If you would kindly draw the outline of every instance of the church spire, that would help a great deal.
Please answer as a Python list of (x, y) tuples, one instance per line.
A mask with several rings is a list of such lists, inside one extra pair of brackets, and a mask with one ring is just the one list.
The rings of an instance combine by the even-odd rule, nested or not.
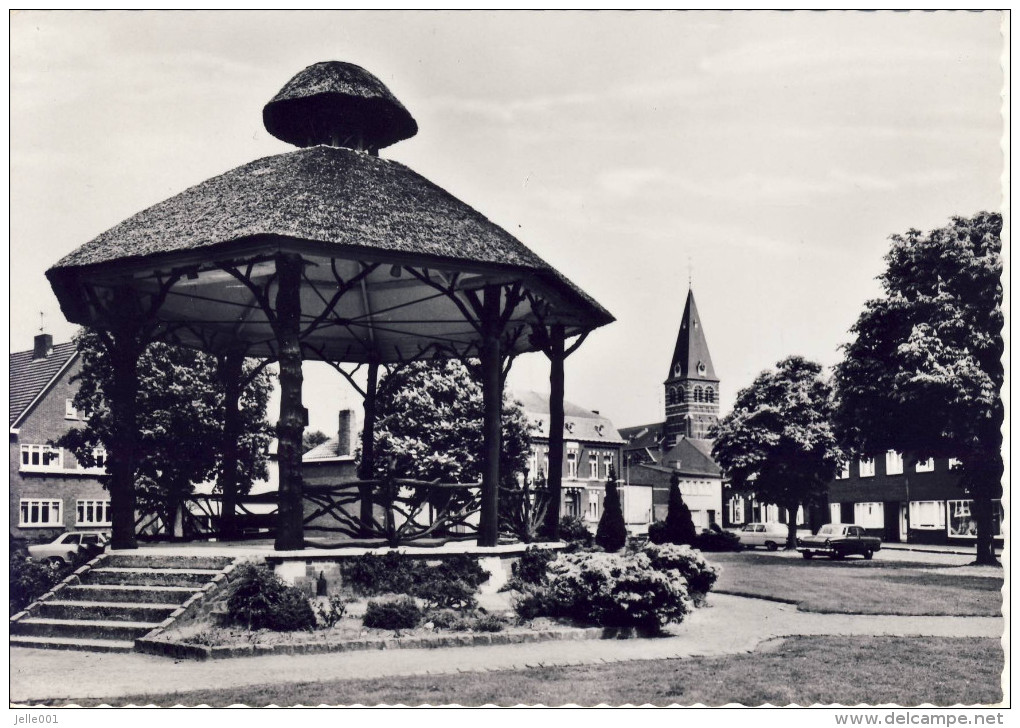
[(719, 380), (715, 373), (700, 316), (694, 298), (693, 290), (689, 289), (675, 348), (665, 383), (666, 419), (666, 435), (667, 447), (682, 436), (699, 439), (706, 439), (711, 429), (719, 420)]
[(689, 289), (676, 344), (667, 379), (705, 379), (717, 381), (703, 328), (694, 298), (693, 289)]

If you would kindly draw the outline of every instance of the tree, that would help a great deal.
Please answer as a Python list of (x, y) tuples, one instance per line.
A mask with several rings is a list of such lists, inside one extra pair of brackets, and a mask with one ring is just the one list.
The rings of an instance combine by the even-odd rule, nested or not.
[[(138, 423), (138, 462), (134, 480), (139, 510), (158, 513), (166, 529), (171, 530), (183, 500), (193, 492), (193, 484), (215, 477), (223, 462), (223, 389), (217, 377), (217, 363), (214, 357), (162, 343), (152, 343), (144, 351), (139, 360)], [(74, 401), (75, 408), (84, 414), (84, 426), (69, 430), (56, 443), (70, 449), (84, 466), (95, 466), (95, 449), (115, 450), (114, 424), (106, 394), (113, 385), (113, 373), (107, 352), (96, 332), (84, 328), (75, 339), (83, 367), (75, 379), (79, 385)], [(238, 492), (247, 493), (254, 479), (267, 477), (266, 452), (272, 433), (265, 417), (272, 377), (261, 369), (243, 391), (240, 400), (240, 436), (231, 442), (237, 457)], [(258, 365), (248, 361), (242, 371), (252, 374)]]
[[(459, 360), (413, 362), (381, 378), (377, 403), (378, 417), (374, 432), (375, 474), (382, 477), (392, 465), (394, 474), (400, 477), (463, 483), (481, 481), (483, 400), (480, 384)], [(504, 394), (500, 469), (503, 487), (514, 487), (518, 474), (524, 472), (530, 452), (530, 426), (519, 403), (507, 401)]]
[(329, 436), (318, 430), (313, 431), (306, 431), (303, 435), (303, 453), (305, 453), (317, 446), (329, 440)]
[(960, 462), (961, 484), (973, 499), (977, 530), (977, 564), (994, 564), (992, 500), (1001, 497), (1003, 405), (1000, 396), (1003, 380), (1002, 297), (1001, 214), (982, 212), (969, 219), (954, 217), (949, 225), (925, 234), (913, 228), (902, 235), (893, 235), (885, 272), (879, 278), (885, 295), (867, 302), (851, 332), (856, 337), (844, 347), (845, 359), (837, 366), (834, 377), (838, 398), (837, 422), (847, 443), (860, 452), (870, 454), (896, 449), (909, 461), (951, 456)]
[(828, 484), (836, 476), (842, 457), (832, 421), (834, 407), (831, 386), (823, 377), (821, 365), (797, 356), (791, 356), (777, 363), (775, 370), (762, 371), (751, 385), (738, 393), (733, 410), (719, 423), (713, 448), (713, 456), (730, 478), (734, 491), (754, 494), (758, 501), (783, 506), (789, 513), (787, 549), (796, 548), (796, 514), (800, 507), (826, 498)]
[(619, 494), (617, 478), (614, 467), (610, 466), (610, 471), (606, 482), (602, 516), (599, 522), (595, 539), (597, 544), (607, 552), (618, 551), (626, 544), (627, 532)]
[(664, 542), (680, 545), (694, 545), (697, 535), (690, 511), (688, 507), (683, 500), (679, 485), (680, 481), (679, 474), (674, 472), (670, 479), (668, 509), (662, 536)]

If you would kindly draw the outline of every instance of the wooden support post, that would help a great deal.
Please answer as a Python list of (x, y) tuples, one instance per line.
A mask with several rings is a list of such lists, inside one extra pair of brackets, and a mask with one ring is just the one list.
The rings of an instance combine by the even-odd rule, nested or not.
[(279, 474), (279, 501), (275, 550), (299, 550), (304, 547), (303, 524), (302, 438), (305, 425), (305, 412), (302, 402), (302, 355), (300, 343), (300, 319), (301, 311), (300, 290), (303, 262), (298, 254), (280, 254), (275, 261), (279, 288), (276, 298), (276, 336), (278, 345), (281, 395), (279, 420), (277, 426)]
[(481, 320), (482, 337), (481, 356), (482, 389), (484, 406), (481, 510), (478, 537), (478, 546), (497, 546), (499, 533), (498, 508), (502, 422), (502, 360), (499, 317), (500, 313), (500, 287), (487, 285), (484, 290)]
[(233, 540), (238, 536), (237, 527), (236, 508), (238, 484), (238, 442), (242, 434), (241, 412), (239, 407), (242, 390), (242, 378), (244, 358), (243, 352), (239, 350), (232, 350), (217, 356), (217, 374), (221, 384), (224, 398), (223, 431), (221, 447), (221, 465), (218, 482), (221, 494), (221, 509), (219, 523), (219, 538), (226, 540)]
[[(361, 443), (361, 462), (359, 474), (359, 480), (371, 480), (374, 476), (374, 431), (376, 416), (376, 401), (378, 384), (379, 362), (369, 362), (364, 400), (364, 419)], [(372, 489), (370, 485), (359, 485), (360, 509), (359, 519), (361, 524), (363, 537), (367, 537), (372, 530), (373, 522), (373, 512)]]
[(135, 532), (135, 512), (136, 508), (135, 481), (138, 453), (137, 395), (139, 386), (137, 363), (144, 347), (135, 331), (121, 330), (109, 333), (106, 340), (113, 376), (108, 398), (113, 429), (107, 464), (110, 474), (109, 486), (111, 501), (111, 549), (132, 549), (138, 547)]
[(564, 410), (564, 362), (566, 357), (565, 348), (565, 333), (563, 324), (555, 324), (550, 327), (548, 355), (550, 362), (550, 390), (549, 471), (547, 475), (547, 483), (549, 502), (545, 520), (544, 537), (550, 540), (558, 540), (561, 502), (564, 440), (563, 435), (565, 419)]

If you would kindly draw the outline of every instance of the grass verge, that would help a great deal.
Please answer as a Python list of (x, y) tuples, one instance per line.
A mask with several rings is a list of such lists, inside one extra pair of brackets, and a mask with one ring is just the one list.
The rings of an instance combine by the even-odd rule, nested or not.
[(722, 657), (623, 662), (611, 664), (325, 682), (262, 685), (121, 698), (114, 701), (82, 700), (77, 705), (246, 706), (382, 705), (583, 705), (728, 705), (897, 704), (902, 706), (931, 705), (987, 705), (1002, 701), (1000, 680), (1005, 658), (999, 641), (992, 639), (878, 637), (825, 637), (791, 637), (755, 653)]
[(952, 567), (934, 570), (931, 564), (853, 560), (839, 561), (794, 559), (770, 554), (741, 553), (737, 554), (710, 554), (709, 561), (722, 566), (722, 573), (715, 587), (716, 592), (760, 597), (796, 604), (801, 610), (826, 613), (936, 616), (997, 616), (1001, 615), (1003, 578), (955, 574)]

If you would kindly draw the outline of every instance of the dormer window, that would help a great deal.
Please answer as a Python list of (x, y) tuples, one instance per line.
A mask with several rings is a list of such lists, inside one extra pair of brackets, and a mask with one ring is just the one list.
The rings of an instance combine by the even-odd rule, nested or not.
[(571, 432), (572, 434), (574, 427), (574, 423), (572, 422), (567, 422), (563, 425), (567, 432)]
[(674, 367), (674, 375), (679, 377), (682, 373), (682, 369), (680, 363), (676, 363)]
[(705, 376), (707, 369), (703, 362), (699, 361), (697, 365), (697, 371), (700, 376)]

